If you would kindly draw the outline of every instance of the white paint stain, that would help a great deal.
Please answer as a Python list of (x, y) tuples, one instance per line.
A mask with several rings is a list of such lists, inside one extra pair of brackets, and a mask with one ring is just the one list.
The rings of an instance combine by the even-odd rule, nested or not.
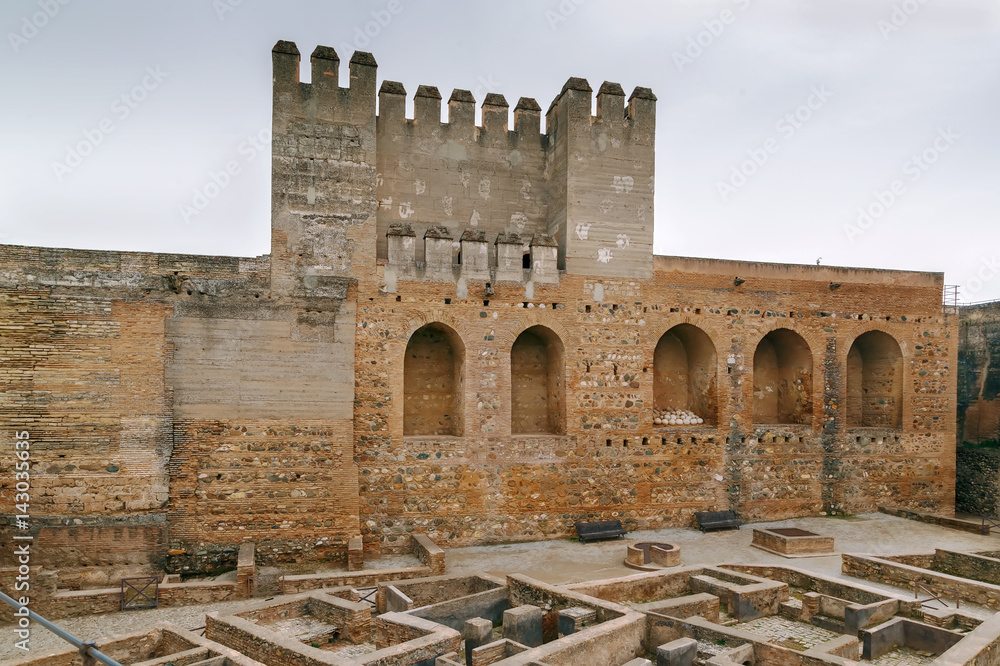
[(415, 182), (415, 192), (417, 195), (421, 195), (425, 193), (427, 189), (426, 181), (417, 179)]
[(603, 263), (608, 264), (612, 261), (614, 257), (611, 248), (604, 247), (598, 249), (598, 256), (597, 261)]
[(606, 199), (601, 202), (600, 207), (602, 213), (606, 215), (614, 206), (614, 202), (609, 199)]
[(641, 221), (646, 221), (646, 205), (641, 205), (638, 210), (637, 218)]
[(478, 225), (481, 219), (481, 217), (478, 211), (474, 210), (471, 217), (470, 221), (470, 225), (474, 227)]
[(589, 231), (592, 225), (580, 222), (576, 226), (575, 231), (580, 240), (587, 240), (589, 235)]
[(624, 249), (630, 247), (630, 237), (625, 234), (618, 234), (616, 243), (619, 249)]
[(470, 182), (470, 173), (463, 171), (460, 175), (460, 180), (463, 186), (467, 188)]
[(490, 196), (491, 188), (491, 184), (489, 178), (483, 178), (480, 182), (478, 188), (479, 195), (485, 200), (489, 200)]
[(655, 184), (654, 177), (651, 176), (648, 180), (648, 185), (650, 192), (655, 194)]
[(388, 197), (381, 200), (379, 204), (380, 208), (384, 210), (391, 210), (393, 203), (392, 197)]
[(519, 231), (524, 229), (528, 220), (527, 215), (522, 212), (516, 212), (511, 215), (510, 220), (510, 226), (516, 226)]
[(401, 202), (399, 205), (398, 210), (400, 218), (407, 219), (413, 215), (414, 211), (411, 202)]
[(532, 187), (530, 180), (525, 177), (522, 182), (522, 187), (520, 191), (525, 200), (530, 200), (531, 198), (530, 192)]
[(376, 180), (377, 186), (381, 186), (384, 185), (384, 181), (383, 174), (377, 172), (376, 176)]
[(630, 193), (634, 187), (634, 178), (630, 176), (614, 176), (614, 189), (619, 194)]
[(442, 201), (445, 214), (449, 217), (453, 215), (453, 208), (454, 198), (449, 196), (450, 197), (445, 197)]

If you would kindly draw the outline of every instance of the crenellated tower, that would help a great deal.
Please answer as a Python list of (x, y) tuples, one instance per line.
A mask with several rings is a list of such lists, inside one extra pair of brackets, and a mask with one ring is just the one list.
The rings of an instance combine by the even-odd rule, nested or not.
[(275, 294), (322, 297), (336, 291), (337, 278), (355, 278), (364, 283), (374, 278), (376, 189), (376, 139), (375, 135), (376, 63), (371, 53), (356, 52), (350, 60), (350, 85), (346, 89), (338, 84), (340, 59), (333, 48), (318, 46), (311, 56), (312, 82), (306, 85), (299, 80), (300, 54), (294, 43), (279, 41), (273, 49), (272, 212), (272, 243), (271, 254), (272, 288)]
[(406, 90), (400, 82), (384, 81), (378, 89), (378, 113), (376, 117), (376, 64), (371, 54), (356, 52), (350, 61), (351, 85), (343, 89), (338, 82), (339, 58), (332, 48), (318, 46), (312, 55), (312, 84), (299, 83), (299, 52), (293, 43), (280, 41), (274, 48), (274, 100), (272, 272), (274, 289), (281, 293), (321, 296), (328, 278), (356, 278), (364, 285), (393, 291), (398, 279), (455, 281), (460, 298), (469, 282), (558, 283), (560, 270), (571, 274), (639, 278), (652, 275), (655, 96), (647, 88), (636, 88), (627, 101), (620, 84), (605, 82), (597, 93), (597, 116), (591, 114), (593, 91), (585, 79), (570, 78), (548, 110), (543, 134), (541, 108), (533, 98), (519, 98), (509, 124), (509, 103), (503, 95), (489, 92), (481, 102), (481, 124), (476, 124), (476, 100), (469, 90), (454, 89), (447, 101), (447, 120), (442, 120), (443, 97), (436, 86), (420, 85), (414, 95), (414, 117), (406, 118)]
[(559, 267), (572, 274), (644, 278), (652, 276), (655, 115), (656, 98), (648, 88), (635, 88), (626, 105), (624, 91), (618, 83), (605, 82), (598, 91), (595, 116), (591, 115), (593, 90), (585, 79), (570, 78), (546, 113), (547, 158), (546, 169), (551, 193), (547, 232), (559, 242)]

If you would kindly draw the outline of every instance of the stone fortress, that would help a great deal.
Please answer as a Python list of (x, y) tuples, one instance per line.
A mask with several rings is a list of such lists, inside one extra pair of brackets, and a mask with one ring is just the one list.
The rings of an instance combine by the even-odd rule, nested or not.
[[(487, 94), (477, 126), (476, 101), (467, 90), (452, 91), (441, 122), (442, 94), (432, 86), (418, 87), (410, 120), (402, 84), (377, 80), (375, 59), (355, 52), (342, 87), (338, 54), (323, 46), (311, 54), (311, 84), (300, 83), (300, 53), (290, 41), (274, 46), (272, 229), (271, 253), (255, 259), (0, 246), (0, 339), (3, 436), (31, 433), (32, 528), (39, 566), (125, 572), (147, 568), (198, 573), (234, 566), (241, 543), (254, 542), (259, 564), (345, 560), (352, 540), (369, 556), (408, 551), (415, 533), (446, 547), (571, 537), (575, 520), (620, 519), (629, 530), (692, 525), (694, 512), (731, 508), (747, 522), (873, 511), (881, 504), (948, 515), (955, 503), (957, 322), (942, 308), (942, 274), (658, 256), (653, 255), (655, 95), (605, 82), (595, 94), (586, 79), (570, 78), (544, 114), (534, 99), (519, 99), (509, 126), (509, 103), (501, 94)], [(0, 460), (0, 498), (14, 503), (13, 460)], [(689, 423), (662, 423), (667, 411), (690, 413)]]

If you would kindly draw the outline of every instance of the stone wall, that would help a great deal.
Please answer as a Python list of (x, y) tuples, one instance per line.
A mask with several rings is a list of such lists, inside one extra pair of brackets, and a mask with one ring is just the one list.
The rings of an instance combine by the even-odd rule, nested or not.
[[(654, 95), (638, 87), (627, 101), (618, 85), (605, 82), (596, 95), (583, 79), (570, 79), (548, 111), (543, 135), (538, 104), (522, 99), (508, 128), (504, 99), (485, 99), (483, 125), (476, 128), (468, 94), (455, 93), (444, 125), (434, 89), (421, 88), (412, 121), (400, 113), (401, 89), (386, 83), (376, 116), (377, 66), (370, 53), (353, 54), (348, 87), (339, 87), (339, 56), (324, 46), (312, 53), (312, 84), (299, 82), (300, 53), (293, 43), (281, 42), (273, 50), (272, 253), (256, 259), (0, 247), (0, 356), (0, 433), (31, 432), (32, 533), (65, 566), (117, 559), (124, 565), (191, 573), (231, 568), (241, 543), (256, 542), (258, 563), (345, 559), (348, 542), (360, 534), (368, 554), (408, 550), (412, 533), (426, 533), (442, 546), (568, 536), (579, 519), (621, 519), (629, 530), (691, 524), (694, 511), (732, 508), (748, 521), (873, 510), (883, 503), (946, 514), (954, 509), (957, 325), (941, 308), (942, 274), (652, 256)], [(704, 424), (656, 425), (656, 411), (669, 408), (695, 411)], [(0, 456), (0, 500), (11, 503), (15, 494), (13, 460)], [(107, 528), (126, 518), (165, 526), (125, 532)], [(426, 235), (435, 265), (415, 251)]]
[(957, 451), (956, 458), (956, 510), (978, 516), (983, 515), (996, 516), (1000, 510), (1000, 449), (991, 449), (968, 446), (960, 446)]
[[(753, 521), (824, 512), (863, 512), (889, 500), (946, 512), (953, 506), (952, 393), (955, 387), (948, 366), (955, 353), (953, 322), (942, 315), (935, 278), (904, 287), (888, 272), (802, 267), (752, 267), (748, 264), (657, 257), (655, 279), (648, 282), (562, 277), (558, 285), (534, 287), (534, 298), (525, 302), (524, 286), (494, 285), (492, 296), (458, 298), (453, 284), (398, 281), (395, 293), (379, 294), (358, 309), (356, 386), (379, 388), (359, 393), (355, 411), (365, 543), (381, 542), (388, 550), (411, 528), (426, 531), (442, 545), (569, 535), (575, 519), (622, 518), (628, 530), (690, 524), (695, 511), (732, 507)], [(399, 397), (407, 391), (400, 368), (411, 334), (434, 321), (453, 330), (465, 349), (462, 439), (405, 435)], [(653, 423), (657, 394), (655, 350), (662, 336), (679, 324), (702, 330), (717, 352), (715, 365), (704, 371), (718, 387), (717, 407), (702, 426), (658, 427)], [(900, 346), (905, 379), (899, 427), (848, 427), (845, 415), (847, 354), (855, 337), (874, 329), (892, 337)], [(559, 437), (519, 435), (515, 399), (520, 366), (512, 350), (521, 332), (538, 326), (549, 330), (563, 342), (566, 412)], [(761, 337), (776, 329), (791, 330), (806, 343), (811, 359), (811, 398), (802, 424), (759, 423), (754, 415), (754, 352)], [(746, 273), (754, 289), (736, 288), (727, 276)], [(764, 292), (774, 296), (765, 308), (759, 299)], [(825, 301), (825, 311), (802, 305)], [(843, 284), (831, 296), (830, 281)]]
[(959, 446), (964, 442), (978, 443), (983, 441), (1000, 440), (1000, 301), (960, 307), (958, 395), (958, 420)]

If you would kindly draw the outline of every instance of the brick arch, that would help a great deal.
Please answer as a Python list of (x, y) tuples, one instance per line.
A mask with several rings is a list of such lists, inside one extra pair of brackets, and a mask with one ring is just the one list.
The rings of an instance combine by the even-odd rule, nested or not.
[(773, 322), (753, 346), (751, 365), (753, 380), (751, 390), (753, 423), (760, 425), (795, 424), (812, 425), (815, 417), (816, 405), (821, 403), (822, 390), (817, 388), (816, 355), (806, 336), (793, 327), (783, 325), (779, 322)]
[(905, 360), (909, 360), (912, 356), (912, 347), (904, 335), (906, 331), (900, 324), (876, 320), (859, 322), (847, 331), (840, 340), (838, 350), (838, 360), (843, 361), (854, 342), (862, 335), (869, 332), (876, 331), (882, 332), (890, 336), (897, 342)]
[(509, 349), (521, 333), (534, 326), (543, 326), (553, 331), (565, 346), (567, 340), (573, 339), (568, 330), (554, 317), (550, 315), (548, 310), (526, 310), (509, 316), (506, 321), (494, 323), (496, 345), (501, 349)]

